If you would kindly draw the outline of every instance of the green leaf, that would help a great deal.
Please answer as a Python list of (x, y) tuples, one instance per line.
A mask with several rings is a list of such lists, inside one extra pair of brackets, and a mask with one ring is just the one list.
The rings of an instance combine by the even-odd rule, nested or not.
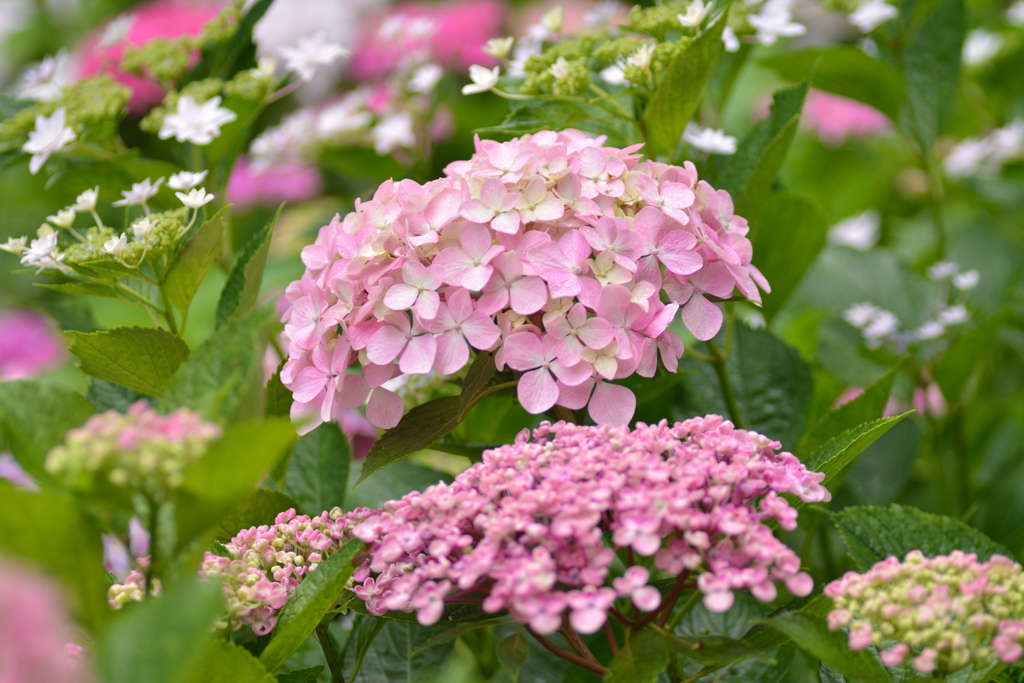
[(231, 539), (241, 530), (263, 525), (271, 525), (278, 514), (289, 509), (298, 508), (297, 504), (292, 498), (276, 490), (263, 488), (257, 488), (243, 503), (237, 506), (226, 516), (220, 521), (219, 528), (215, 540), (223, 543)]
[(485, 351), (479, 351), (469, 369), (463, 382), (463, 386), (460, 396), (460, 404), (458, 418), (460, 422), (465, 419), (467, 414), (474, 404), (477, 397), (486, 386), (495, 373), (495, 365), (493, 354)]
[(404, 415), (397, 426), (387, 431), (375, 442), (364, 460), (357, 486), (372, 474), (411, 454), (429, 447), (455, 427), (458, 423), (461, 401), (461, 397), (442, 397), (415, 407)]
[(31, 492), (15, 488), (5, 481), (0, 481), (0, 525), (5, 530), (0, 536), (0, 555), (8, 551), (39, 566), (62, 580), (72, 598), (72, 608), (81, 621), (95, 630), (110, 617), (111, 612), (106, 602), (106, 594), (109, 583), (103, 564), (103, 549), (99, 530), (91, 519), (69, 498), (47, 491)]
[(96, 665), (105, 683), (173, 683), (180, 680), (197, 666), (213, 643), (210, 631), (216, 618), (223, 609), (220, 584), (216, 582), (204, 582), (188, 579), (167, 588), (160, 598), (151, 598), (122, 612), (102, 635), (96, 647)]
[[(360, 646), (366, 645), (358, 675), (351, 678), (347, 683), (417, 683), (448, 680), (440, 676), (454, 647), (452, 642), (424, 649), (421, 645), (448, 627), (444, 626), (424, 627), (414, 621), (409, 623), (380, 619), (364, 620), (359, 625), (358, 641)], [(353, 647), (351, 638), (343, 658), (343, 669), (347, 672), (352, 670), (362, 648)], [(374, 637), (364, 639), (364, 631)]]
[(752, 228), (752, 239), (756, 238), (763, 211), (767, 205), (772, 184), (781, 167), (797, 129), (801, 110), (811, 82), (809, 78), (797, 84), (775, 90), (769, 116), (758, 123), (739, 144), (735, 154), (722, 159), (722, 172), (720, 188), (728, 191), (735, 199), (737, 214), (746, 217)]
[(930, 154), (931, 148), (956, 106), (962, 47), (966, 22), (962, 0), (905, 0), (901, 5), (901, 18), (904, 28), (900, 55), (907, 95), (907, 118), (911, 130), (926, 154)]
[(323, 665), (305, 668), (289, 672), (277, 674), (276, 678), (279, 683), (316, 683), (320, 674), (325, 668)]
[(33, 105), (35, 103), (29, 100), (21, 100), (5, 95), (0, 95), (0, 122), (12, 117), (21, 110)]
[(832, 439), (805, 459), (804, 465), (810, 470), (824, 472), (826, 476), (822, 484), (827, 483), (843, 471), (870, 445), (910, 413), (876, 420), (846, 431)]
[(706, 85), (712, 74), (722, 46), (722, 33), (727, 23), (728, 8), (720, 14), (690, 43), (669, 62), (662, 78), (649, 102), (644, 117), (651, 137), (657, 149), (673, 154), (678, 146), (684, 130), (696, 109)]
[(182, 405), (200, 411), (209, 419), (222, 422), (248, 415), (254, 417), (264, 411), (251, 409), (244, 398), (253, 396), (262, 397), (263, 380), (262, 357), (269, 320), (274, 306), (269, 305), (253, 311), (214, 333), (174, 374), (163, 397), (155, 404), (158, 409), (167, 412)]
[(605, 683), (655, 683), (659, 679), (659, 674), (667, 668), (669, 660), (669, 649), (666, 637), (650, 629), (644, 629), (634, 634), (629, 641), (611, 661), (604, 679)]
[(149, 396), (159, 397), (164, 393), (174, 372), (189, 357), (189, 350), (183, 339), (158, 328), (118, 327), (107, 330), (89, 333), (67, 332), (73, 338), (68, 350), (81, 359), (81, 370), (92, 377), (115, 383)]
[(92, 283), (72, 283), (46, 284), (32, 283), (37, 287), (75, 296), (92, 296), (117, 299), (123, 299), (124, 297), (118, 290), (111, 286)]
[(273, 0), (260, 0), (253, 4), (242, 18), (235, 34), (227, 44), (217, 46), (211, 53), (205, 53), (200, 61), (185, 79), (185, 83), (210, 77), (216, 77), (226, 79), (242, 68), (251, 66), (253, 50), (252, 30), (255, 25), (264, 15), (271, 4)]
[(670, 639), (670, 643), (674, 651), (680, 656), (703, 665), (714, 665), (723, 666), (739, 660), (761, 657), (761, 653), (739, 640), (725, 636), (715, 635), (692, 637), (673, 635)]
[(269, 251), (273, 230), (284, 206), (282, 203), (270, 222), (250, 239), (243, 248), (222, 290), (216, 313), (216, 328), (220, 328), (229, 323), (232, 319), (248, 312), (253, 307), (260, 289)]
[(935, 379), (948, 401), (953, 402), (958, 401), (965, 385), (981, 359), (985, 357), (988, 350), (1007, 317), (1007, 312), (1003, 311), (981, 322), (970, 330), (959, 335), (939, 362), (934, 373)]
[(86, 393), (86, 397), (98, 413), (110, 410), (115, 410), (119, 412), (126, 412), (129, 406), (137, 401), (146, 397), (140, 393), (116, 383), (100, 380), (94, 378), (90, 382)]
[(178, 543), (181, 548), (208, 529), (215, 527), (226, 515), (250, 496), (257, 482), (270, 467), (291, 448), (295, 438), (294, 431), (289, 421), (281, 418), (270, 418), (260, 422), (238, 423), (227, 426), (221, 439), (211, 445), (207, 453), (187, 470), (184, 483), (176, 493), (174, 499), (178, 530)]
[(785, 80), (795, 82), (808, 78), (813, 71), (813, 86), (818, 89), (862, 102), (880, 111), (894, 121), (898, 121), (900, 109), (906, 96), (903, 78), (899, 70), (891, 65), (873, 58), (860, 49), (852, 46), (834, 46), (822, 48), (811, 48), (794, 52), (778, 52), (760, 60), (762, 64), (775, 70)]
[(289, 416), (292, 404), (292, 392), (286, 388), (280, 378), (280, 372), (283, 365), (283, 361), (268, 382), (266, 386), (266, 416)]
[(863, 570), (891, 555), (901, 560), (912, 550), (919, 550), (929, 557), (950, 553), (954, 550), (977, 554), (981, 560), (987, 560), (993, 553), (1013, 557), (1011, 551), (960, 520), (927, 513), (912, 507), (893, 505), (883, 508), (867, 506), (846, 508), (832, 517), (856, 564)]
[(507, 637), (498, 642), (496, 646), (496, 655), (499, 662), (509, 675), (514, 683), (518, 682), (519, 674), (528, 659), (530, 646), (521, 629), (514, 634)]
[(450, 475), (420, 464), (410, 459), (402, 459), (347, 493), (345, 509), (350, 510), (360, 507), (378, 508), (388, 501), (396, 499), (411, 491), (421, 491), (428, 487), (441, 481), (450, 483), (453, 479)]
[(217, 640), (208, 651), (204, 659), (183, 679), (183, 683), (276, 683), (281, 679), (276, 679), (257, 659), (244, 648), (229, 642)]
[(821, 683), (847, 683), (846, 678), (841, 674), (832, 669), (822, 662), (819, 668), (819, 676), (821, 680)]
[(219, 211), (211, 218), (198, 227), (194, 228), (186, 243), (180, 248), (167, 272), (164, 287), (168, 299), (178, 310), (184, 312), (188, 310), (192, 300), (221, 250), (221, 237), (228, 221), (227, 206)]
[(771, 285), (771, 293), (764, 296), (762, 310), (766, 319), (770, 321), (783, 306), (794, 291), (825, 244), (829, 223), (828, 217), (817, 202), (805, 196), (776, 191), (768, 200), (754, 246), (755, 264)]
[(806, 433), (795, 452), (801, 460), (805, 460), (829, 441), (846, 431), (881, 418), (891, 393), (894, 380), (905, 359), (901, 359), (887, 372), (872, 384), (860, 395), (824, 415), (815, 426)]
[(81, 426), (94, 411), (92, 406), (85, 397), (64, 387), (29, 381), (0, 382), (0, 417), (11, 452), (20, 465), (40, 484), (53, 485), (54, 479), (44, 470), (45, 458), (51, 448), (64, 442), (65, 434), (69, 429)]
[(296, 651), (314, 630), (336, 601), (354, 571), (352, 560), (365, 545), (360, 541), (352, 540), (340, 548), (318, 565), (316, 569), (308, 573), (303, 581), (289, 598), (281, 612), (270, 642), (260, 656), (260, 661), (271, 671), (275, 670)]
[(484, 621), (466, 622), (441, 631), (417, 647), (415, 651), (416, 652), (438, 645), (444, 644), (453, 641), (461, 634), (475, 629), (510, 623), (509, 621), (501, 620), (489, 619)]
[(823, 619), (817, 618), (798, 612), (789, 612), (769, 618), (768, 623), (783, 632), (791, 638), (802, 648), (848, 678), (867, 683), (891, 683), (891, 679), (882, 665), (869, 650), (856, 651), (850, 650), (847, 645), (847, 637), (844, 632), (828, 630)]
[(292, 452), (285, 481), (284, 492), (296, 501), (300, 513), (312, 516), (344, 505), (349, 472), (351, 452), (348, 440), (336, 423), (324, 423), (311, 432), (299, 438)]

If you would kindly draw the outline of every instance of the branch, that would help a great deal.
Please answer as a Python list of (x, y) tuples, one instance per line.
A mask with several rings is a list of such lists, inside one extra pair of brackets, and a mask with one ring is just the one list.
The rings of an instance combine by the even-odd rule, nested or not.
[(529, 626), (525, 627), (535, 639), (544, 647), (557, 656), (579, 666), (591, 671), (599, 676), (603, 678), (608, 669), (598, 663), (589, 661), (573, 653), (566, 651), (553, 643), (545, 637), (537, 633)]

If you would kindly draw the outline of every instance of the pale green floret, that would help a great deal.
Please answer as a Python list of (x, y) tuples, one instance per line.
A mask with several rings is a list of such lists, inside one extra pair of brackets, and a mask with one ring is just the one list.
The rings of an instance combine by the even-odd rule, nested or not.
[(156, 79), (166, 86), (178, 81), (187, 73), (190, 67), (191, 55), (195, 48), (194, 40), (190, 38), (168, 40), (163, 38), (156, 38), (139, 47), (132, 46), (125, 49), (119, 68), (125, 71)]
[(658, 6), (647, 8), (636, 6), (632, 7), (629, 16), (629, 26), (632, 30), (650, 35), (661, 42), (673, 37), (673, 33), (682, 35), (682, 27), (677, 16), (685, 11), (690, 2), (679, 1), (677, 2), (668, 2)]
[[(38, 102), (17, 112), (14, 116), (0, 123), (0, 150), (21, 146), (35, 127), (36, 118), (49, 116), (60, 107), (65, 108), (66, 124), (74, 130), (79, 137), (89, 128), (118, 120), (124, 115), (131, 93), (130, 89), (108, 76), (99, 76), (77, 82), (62, 89), (60, 97), (54, 100)], [(111, 134), (116, 129), (111, 126)]]
[(276, 78), (274, 74), (265, 72), (258, 69), (249, 69), (240, 72), (232, 79), (225, 84), (223, 90), (226, 97), (240, 97), (250, 101), (260, 102), (272, 93), (276, 85)]

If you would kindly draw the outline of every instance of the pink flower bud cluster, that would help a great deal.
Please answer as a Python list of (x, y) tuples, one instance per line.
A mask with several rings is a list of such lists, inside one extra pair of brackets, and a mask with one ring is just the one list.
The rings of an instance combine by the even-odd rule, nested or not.
[(849, 572), (823, 590), (834, 602), (836, 608), (827, 615), (830, 630), (849, 628), (849, 648), (859, 651), (873, 645), (883, 651), (880, 657), (886, 666), (897, 667), (910, 658), (915, 669), (921, 674), (948, 673), (973, 663), (1016, 662), (1024, 655), (1024, 577), (1021, 565), (1002, 555), (993, 555), (987, 562), (979, 562), (976, 554), (954, 551), (947, 556), (926, 557), (917, 549), (907, 554), (903, 563), (892, 555), (863, 574)]
[(635, 563), (614, 579), (609, 570), (616, 556), (652, 558), (655, 574), (694, 577), (708, 609), (721, 612), (732, 606), (735, 590), (748, 589), (761, 601), (775, 600), (779, 580), (795, 595), (806, 596), (814, 585), (809, 575), (800, 571), (800, 558), (773, 535), (766, 522), (776, 519), (783, 528), (795, 529), (798, 514), (781, 495), (787, 493), (809, 502), (828, 501), (831, 496), (821, 484), (824, 474), (808, 471), (792, 454), (776, 452), (780, 444), (756, 433), (738, 429), (719, 416), (711, 415), (671, 425), (665, 422), (635, 428), (543, 423), (532, 435), (525, 429), (513, 444), (485, 452), (483, 461), (460, 473), (451, 484), (441, 483), (384, 505), (379, 512), (357, 511), (361, 521), (347, 520), (353, 536), (368, 543), (369, 559), (355, 572), (355, 592), (372, 614), (415, 610), (421, 625), (437, 623), (447, 601), (480, 602), (487, 613), (507, 610), (514, 619), (545, 635), (559, 630), (567, 611), (569, 624), (581, 634), (600, 630), (616, 600), (630, 600), (639, 610), (651, 612), (661, 605), (661, 593), (651, 584), (653, 572)]
[(292, 305), (284, 317), (290, 357), (280, 377), (294, 395), (293, 416), (308, 416), (307, 429), (336, 418), (339, 410), (366, 404), (367, 417), (378, 427), (393, 428), (404, 413), (400, 398), (381, 385), (397, 375), (452, 374), (469, 363), (471, 349), (495, 352), (496, 367), (521, 373), (517, 396), (525, 409), (536, 415), (558, 405), (577, 410), (589, 405), (591, 417), (600, 424), (627, 424), (636, 401), (630, 390), (610, 382), (636, 373), (653, 377), (659, 352), (664, 366), (673, 373), (684, 350), (681, 339), (667, 329), (681, 307), (683, 322), (698, 339), (708, 340), (719, 330), (724, 315), (712, 300), (732, 297), (736, 288), (746, 298), (760, 303), (759, 287), (769, 292), (768, 284), (753, 264), (746, 220), (734, 215), (731, 196), (699, 180), (692, 162), (680, 167), (639, 159), (639, 145), (617, 150), (574, 130), (537, 133), (503, 143), (477, 140), (473, 158), (448, 165), (445, 177), (422, 185), (410, 180), (383, 183), (371, 201), (357, 202), (355, 211), (322, 228), (315, 242), (301, 252), (307, 272), (286, 290)]
[(199, 571), (200, 578), (218, 578), (223, 580), (223, 593), (227, 610), (225, 626), (235, 630), (248, 625), (258, 636), (268, 633), (276, 626), (278, 612), (303, 579), (350, 537), (346, 535), (346, 524), (355, 523), (359, 518), (356, 511), (345, 517), (339, 508), (313, 517), (297, 515), (294, 509), (280, 513), (272, 526), (254, 527), (241, 531), (225, 545), (231, 556), (227, 557), (206, 553)]
[(149, 407), (146, 400), (135, 402), (124, 414), (113, 410), (93, 416), (81, 427), (68, 431), (64, 444), (51, 450), (47, 456), (46, 467), (49, 472), (62, 478), (73, 487), (89, 487), (98, 472), (105, 472), (110, 482), (117, 486), (126, 486), (156, 493), (181, 485), (186, 468), (205, 453), (210, 443), (220, 437), (222, 431), (218, 425), (204, 421), (201, 414), (182, 407), (167, 415), (161, 415)]

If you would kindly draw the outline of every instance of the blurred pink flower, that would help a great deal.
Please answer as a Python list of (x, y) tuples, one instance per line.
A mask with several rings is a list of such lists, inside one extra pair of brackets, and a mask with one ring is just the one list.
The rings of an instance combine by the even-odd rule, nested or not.
[(130, 87), (134, 91), (128, 108), (134, 113), (143, 112), (163, 100), (163, 90), (152, 80), (120, 72), (115, 65), (121, 58), (126, 46), (141, 46), (155, 38), (174, 38), (184, 35), (198, 35), (203, 24), (212, 19), (226, 6), (226, 2), (211, 2), (195, 0), (156, 0), (135, 6), (130, 10), (134, 18), (123, 41), (106, 47), (100, 46), (105, 26), (100, 26), (83, 40), (77, 48), (79, 77), (87, 77), (102, 73), (111, 73), (119, 81)]
[(37, 483), (23, 469), (9, 452), (0, 453), (0, 480), (6, 480), (18, 487), (33, 491), (39, 491)]
[(240, 157), (233, 168), (227, 187), (227, 202), (234, 204), (236, 209), (246, 209), (259, 205), (275, 207), (282, 202), (300, 202), (317, 196), (322, 188), (322, 178), (315, 168), (301, 163), (286, 163), (264, 169), (256, 168), (246, 157)]
[(32, 376), (62, 361), (65, 356), (65, 348), (53, 334), (45, 316), (32, 311), (23, 310), (0, 313), (0, 380), (20, 379)]
[(891, 126), (888, 118), (876, 109), (851, 99), (812, 89), (808, 94), (803, 110), (804, 121), (809, 128), (816, 131), (819, 138), (826, 145), (837, 146), (850, 137), (871, 137), (887, 132)]
[(465, 71), (471, 64), (492, 65), (497, 62), (480, 49), (491, 38), (498, 36), (505, 17), (505, 6), (496, 0), (461, 0), (441, 3), (411, 2), (398, 4), (369, 22), (349, 65), (351, 76), (361, 80), (368, 80), (384, 76), (397, 66), (403, 58), (414, 52), (425, 51), (434, 59)]

